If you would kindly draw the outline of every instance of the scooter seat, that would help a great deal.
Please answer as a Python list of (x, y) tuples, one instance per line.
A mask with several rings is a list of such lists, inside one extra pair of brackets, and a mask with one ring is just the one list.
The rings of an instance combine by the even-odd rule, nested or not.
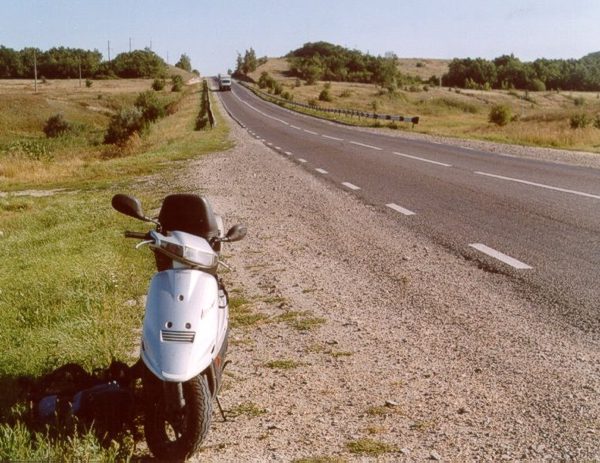
[(210, 242), (211, 239), (219, 236), (219, 231), (217, 221), (214, 213), (207, 199), (201, 196), (194, 194), (173, 194), (165, 197), (158, 217), (163, 233), (171, 231), (181, 231), (193, 234), (201, 237)]

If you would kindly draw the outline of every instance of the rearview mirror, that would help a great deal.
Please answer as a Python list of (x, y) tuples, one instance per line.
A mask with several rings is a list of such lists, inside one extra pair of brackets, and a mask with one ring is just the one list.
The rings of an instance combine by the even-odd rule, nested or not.
[(225, 237), (222, 241), (229, 242), (233, 242), (238, 241), (242, 239), (246, 236), (247, 230), (245, 226), (240, 224), (236, 224), (230, 228)]
[(112, 199), (112, 207), (121, 213), (144, 221), (150, 221), (150, 219), (146, 218), (143, 212), (142, 207), (140, 201), (136, 198), (128, 195), (122, 194), (116, 194)]

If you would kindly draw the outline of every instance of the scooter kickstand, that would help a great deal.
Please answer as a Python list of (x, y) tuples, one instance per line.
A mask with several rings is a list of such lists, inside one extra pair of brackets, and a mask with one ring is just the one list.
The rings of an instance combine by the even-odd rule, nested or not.
[(224, 422), (227, 422), (227, 419), (223, 409), (220, 403), (219, 397), (217, 396), (215, 396), (216, 401), (220, 412)]

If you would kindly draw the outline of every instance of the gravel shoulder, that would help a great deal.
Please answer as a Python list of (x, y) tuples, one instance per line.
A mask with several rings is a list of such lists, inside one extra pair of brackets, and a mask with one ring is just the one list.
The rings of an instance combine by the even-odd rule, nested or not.
[(575, 329), (528, 301), (520, 290), (500, 275), (488, 273), (406, 229), (394, 214), (363, 204), (358, 198), (308, 173), (304, 168), (266, 148), (235, 124), (230, 123), (236, 148), (190, 164), (172, 186), (207, 195), (228, 226), (241, 221), (249, 227), (247, 239), (227, 246), (223, 254), (234, 271), (223, 274), (232, 296), (247, 299), (245, 324), (232, 328), (230, 354), (221, 401), (230, 419), (224, 423), (217, 413), (198, 461), (235, 462), (292, 461), (308, 457), (310, 461), (448, 461), (551, 460), (600, 461), (600, 353), (598, 336)]

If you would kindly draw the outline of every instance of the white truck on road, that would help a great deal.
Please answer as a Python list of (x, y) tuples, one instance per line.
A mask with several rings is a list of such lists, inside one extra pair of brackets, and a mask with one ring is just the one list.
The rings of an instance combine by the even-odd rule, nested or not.
[(232, 85), (231, 77), (228, 75), (220, 75), (218, 76), (219, 86), (219, 90), (222, 91), (231, 91), (231, 83)]

